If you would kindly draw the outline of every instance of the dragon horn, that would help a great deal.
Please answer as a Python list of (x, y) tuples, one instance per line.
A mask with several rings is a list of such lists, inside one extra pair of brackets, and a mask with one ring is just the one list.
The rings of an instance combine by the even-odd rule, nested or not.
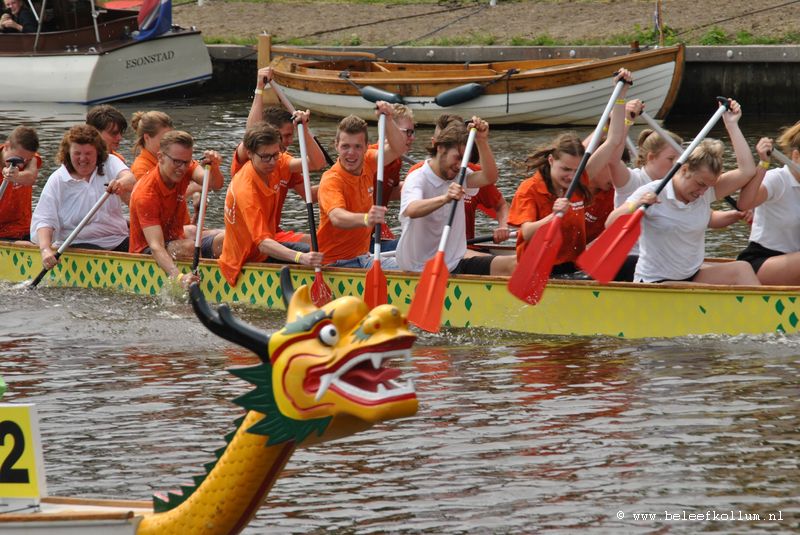
[(256, 328), (234, 317), (229, 307), (224, 304), (219, 306), (216, 311), (209, 306), (202, 291), (197, 283), (193, 283), (189, 289), (190, 301), (197, 316), (208, 329), (222, 338), (251, 350), (265, 363), (270, 363), (268, 351), (269, 336)]

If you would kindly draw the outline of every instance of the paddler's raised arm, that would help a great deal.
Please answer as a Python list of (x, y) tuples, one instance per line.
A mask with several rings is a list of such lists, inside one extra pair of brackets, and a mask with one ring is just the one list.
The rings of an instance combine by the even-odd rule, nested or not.
[[(384, 149), (384, 161), (389, 162), (393, 161), (401, 157), (405, 151), (405, 146), (406, 136), (404, 132), (400, 130), (394, 120), (387, 120), (386, 123), (386, 143)], [(385, 114), (388, 119), (393, 117), (394, 110), (390, 103), (383, 101), (378, 101), (376, 104), (376, 115)]]

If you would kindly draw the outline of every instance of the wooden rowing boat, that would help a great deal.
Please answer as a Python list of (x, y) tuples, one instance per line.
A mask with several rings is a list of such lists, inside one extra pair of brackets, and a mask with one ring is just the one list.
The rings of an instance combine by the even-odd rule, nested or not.
[[(552, 280), (541, 302), (535, 306), (526, 305), (509, 294), (505, 277), (452, 276), (449, 280), (444, 305), (443, 324), (452, 327), (480, 327), (546, 335), (604, 335), (629, 338), (668, 337), (698, 334), (757, 334), (778, 332), (795, 333), (800, 332), (800, 287), (727, 287), (691, 284), (662, 284), (611, 283), (604, 285), (591, 281)], [(166, 277), (150, 256), (75, 250), (66, 252), (59, 265), (45, 279), (43, 284), (72, 287), (113, 289), (137, 294), (154, 295), (160, 293)], [(214, 262), (202, 261), (200, 265), (201, 286), (208, 299), (214, 302), (245, 303), (272, 309), (283, 309), (278, 273), (280, 265), (250, 264), (245, 266), (236, 288), (228, 285)], [(0, 280), (19, 282), (35, 277), (41, 267), (40, 253), (35, 247), (2, 245), (0, 249)], [(363, 295), (365, 272), (351, 269), (324, 269), (324, 277), (336, 297), (344, 295)], [(387, 271), (389, 303), (407, 311), (419, 278), (418, 274)], [(297, 268), (292, 271), (295, 285), (313, 283), (314, 271)], [(187, 270), (188, 262), (181, 265)]]
[(477, 115), (494, 124), (530, 123), (535, 124), (595, 124), (608, 98), (612, 73), (623, 67), (633, 71), (635, 83), (627, 96), (644, 100), (657, 118), (664, 119), (676, 98), (683, 71), (684, 48), (678, 45), (604, 59), (583, 59), (565, 58), (544, 60), (510, 61), (475, 64), (415, 64), (357, 59), (314, 61), (283, 56), (273, 60), (274, 79), (297, 109), (309, 109), (316, 114), (338, 117), (354, 114), (368, 120), (374, 120), (374, 99), (400, 99), (412, 109), (417, 122), (431, 125), (442, 112), (455, 113), (467, 118)]

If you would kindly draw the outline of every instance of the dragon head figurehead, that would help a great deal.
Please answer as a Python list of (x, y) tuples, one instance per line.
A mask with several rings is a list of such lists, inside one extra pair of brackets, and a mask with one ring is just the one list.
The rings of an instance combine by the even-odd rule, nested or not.
[(269, 436), (268, 445), (290, 440), (306, 444), (328, 440), (363, 430), (377, 422), (414, 415), (418, 405), (412, 380), (401, 379), (401, 370), (391, 367), (390, 362), (410, 358), (410, 351), (416, 337), (410, 332), (406, 319), (395, 306), (383, 305), (370, 310), (363, 300), (353, 297), (341, 297), (319, 308), (313, 305), (307, 285), (293, 290), (288, 268), (284, 268), (281, 277), (284, 299), (287, 303), (287, 325), (269, 336), (234, 317), (224, 304), (215, 312), (207, 305), (199, 288), (194, 286), (190, 292), (195, 310), (202, 321), (215, 333), (254, 351), (263, 360), (259, 366), (230, 370), (236, 375), (254, 384), (255, 389), (235, 400), (237, 404), (265, 415), (249, 432)]

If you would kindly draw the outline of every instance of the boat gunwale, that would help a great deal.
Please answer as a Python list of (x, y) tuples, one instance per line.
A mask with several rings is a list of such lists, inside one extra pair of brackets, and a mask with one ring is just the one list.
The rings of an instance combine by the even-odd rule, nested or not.
[[(647, 291), (708, 292), (723, 294), (753, 294), (800, 293), (800, 286), (752, 285), (717, 285), (702, 283), (681, 282), (659, 283), (645, 283), (612, 281), (604, 284), (594, 280), (564, 279), (550, 279), (547, 286), (589, 288), (618, 289), (635, 289)], [(62, 262), (72, 255), (149, 261), (155, 263), (155, 259), (149, 254), (132, 253), (71, 248), (62, 255)], [(293, 271), (313, 276), (314, 270), (305, 266), (273, 263), (252, 262), (243, 265), (243, 271), (249, 269), (278, 271), (283, 267), (289, 265)], [(454, 281), (507, 284), (509, 277), (493, 275), (459, 275), (450, 275), (449, 280)], [(404, 271), (386, 270), (387, 278), (410, 279), (420, 278), (421, 273)], [(324, 272), (366, 275), (367, 270), (354, 268), (324, 267)], [(16, 249), (24, 251), (39, 252), (34, 245), (21, 245), (0, 241), (0, 249)], [(199, 265), (219, 270), (217, 261), (210, 259), (200, 259)], [(722, 263), (735, 261), (734, 259), (720, 258), (706, 258), (706, 262)], [(188, 264), (192, 258), (178, 259), (178, 264)]]
[[(639, 63), (663, 64), (670, 61), (652, 62), (662, 56), (668, 56), (676, 65), (679, 76), (673, 75), (673, 83), (682, 76), (684, 51), (683, 44), (674, 46), (600, 59), (589, 59), (573, 65), (568, 64), (559, 67), (559, 76), (572, 76), (594, 70), (600, 70), (629, 58)], [(433, 72), (444, 71), (422, 71), (419, 77), (401, 76), (408, 71), (374, 72), (351, 71), (349, 79), (356, 83), (405, 84), (429, 84), (481, 82), (493, 81), (503, 74), (468, 77), (469, 70), (460, 71), (461, 76), (443, 77), (423, 77)], [(321, 82), (338, 84), (349, 89), (348, 93), (357, 94), (356, 90), (338, 76), (341, 71), (329, 69), (310, 69), (305, 65), (310, 62), (288, 57), (278, 57), (272, 63), (276, 81), (283, 86), (287, 82), (283, 78), (297, 82)], [(541, 68), (509, 75), (509, 82), (518, 82), (532, 81), (553, 76), (553, 69)], [(607, 73), (599, 73), (595, 76), (590, 76), (580, 82), (592, 81), (609, 77)], [(495, 63), (477, 64), (471, 66), (486, 65), (510, 65), (524, 63), (508, 61)], [(307, 70), (307, 73), (290, 71), (292, 63)], [(288, 83), (288, 87), (297, 88)]]

